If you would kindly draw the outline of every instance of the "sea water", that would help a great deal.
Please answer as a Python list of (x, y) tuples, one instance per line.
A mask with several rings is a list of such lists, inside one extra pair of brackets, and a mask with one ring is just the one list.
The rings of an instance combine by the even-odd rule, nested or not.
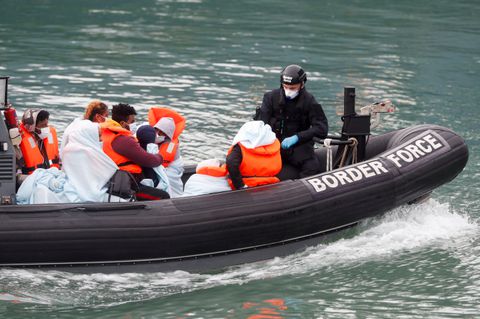
[(293, 255), (229, 268), (212, 273), (171, 272), (167, 273), (81, 274), (53, 271), (0, 269), (0, 318), (250, 318), (372, 318), (477, 318), (480, 313), (480, 189), (479, 73), (480, 69), (480, 3), (476, 1), (296, 1), (144, 0), (132, 2), (108, 1), (26, 1), (0, 1), (0, 75), (10, 76), (9, 99), (20, 115), (28, 108), (45, 108), (51, 112), (50, 122), (61, 132), (75, 118), (81, 116), (89, 100), (100, 99), (110, 105), (122, 102), (136, 106), (139, 121), (145, 120), (149, 107), (159, 105), (172, 107), (187, 117), (187, 127), (182, 136), (182, 154), (188, 163), (214, 157), (223, 158), (238, 128), (251, 118), (265, 91), (279, 86), (279, 73), (284, 66), (293, 63), (301, 64), (308, 73), (307, 88), (322, 105), (329, 120), (332, 134), (342, 127), (336, 112), (342, 108), (344, 86), (355, 86), (358, 107), (386, 99), (392, 100), (397, 108), (396, 113), (384, 117), (381, 125), (374, 133), (425, 123), (449, 127), (465, 138), (471, 154), (466, 169), (453, 181), (435, 190), (430, 200), (417, 205), (399, 207), (381, 216), (366, 220), (356, 227), (340, 233), (324, 243)]

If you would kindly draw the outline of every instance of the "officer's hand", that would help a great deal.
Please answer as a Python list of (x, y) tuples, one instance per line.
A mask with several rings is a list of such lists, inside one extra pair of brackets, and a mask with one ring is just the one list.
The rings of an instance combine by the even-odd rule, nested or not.
[(281, 146), (284, 149), (288, 149), (294, 145), (298, 142), (298, 137), (297, 135), (293, 135), (293, 136), (286, 138), (282, 141)]

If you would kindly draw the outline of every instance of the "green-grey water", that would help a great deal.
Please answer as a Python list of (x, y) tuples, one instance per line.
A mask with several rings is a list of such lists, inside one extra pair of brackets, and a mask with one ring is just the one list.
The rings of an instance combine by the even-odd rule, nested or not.
[(339, 235), (335, 239), (292, 256), (227, 269), (214, 273), (189, 273), (185, 272), (107, 275), (101, 274), (80, 275), (63, 272), (0, 269), (0, 318), (378, 318), (478, 318), (480, 314), (480, 192), (479, 187), (480, 137), (478, 108), (480, 75), (480, 2), (471, 0), (407, 1), (300, 1), (142, 0), (138, 1), (0, 0), (0, 75), (11, 75), (9, 98), (21, 115), (26, 108), (39, 107), (52, 111), (50, 121), (61, 131), (76, 117), (80, 116), (89, 100), (100, 99), (110, 104), (126, 102), (136, 106), (141, 120), (152, 105), (165, 105), (180, 111), (187, 119), (187, 127), (182, 140), (182, 154), (190, 164), (207, 158), (224, 156), (230, 141), (240, 126), (250, 118), (266, 90), (277, 87), (280, 68), (291, 63), (301, 64), (308, 72), (307, 87), (323, 106), (334, 133), (341, 127), (336, 112), (342, 105), (343, 86), (356, 86), (358, 106), (389, 98), (397, 105), (397, 112), (386, 117), (377, 132), (423, 123), (443, 125), (453, 129), (466, 139), (470, 153), (469, 163), (463, 173), (450, 183), (437, 189), (426, 203), (396, 209)]

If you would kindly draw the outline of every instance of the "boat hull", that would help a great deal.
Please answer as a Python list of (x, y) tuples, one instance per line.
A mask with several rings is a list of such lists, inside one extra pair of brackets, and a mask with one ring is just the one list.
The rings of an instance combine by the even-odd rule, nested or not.
[[(463, 139), (449, 129), (431, 125), (421, 125), (373, 137), (369, 141), (366, 152), (367, 160), (344, 168), (301, 179), (284, 181), (276, 184), (229, 192), (149, 202), (0, 206), (0, 267), (32, 267), (65, 269), (83, 272), (165, 271), (176, 270), (212, 270), (232, 265), (291, 254), (321, 241), (327, 235), (354, 225), (363, 219), (384, 213), (393, 208), (414, 201), (455, 178), (464, 168), (468, 159), (468, 149)], [(324, 153), (320, 151), (319, 155), (323, 162)]]

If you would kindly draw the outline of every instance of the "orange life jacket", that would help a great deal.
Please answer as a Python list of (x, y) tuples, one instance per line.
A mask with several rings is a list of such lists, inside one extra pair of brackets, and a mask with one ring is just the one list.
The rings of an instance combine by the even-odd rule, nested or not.
[[(281, 170), (282, 166), (280, 151), (280, 144), (277, 138), (272, 144), (251, 149), (245, 148), (241, 143), (237, 144), (240, 146), (242, 153), (242, 162), (240, 165), (240, 171), (244, 184), (250, 187), (276, 183), (280, 181), (276, 176)], [(228, 176), (228, 171), (225, 163), (221, 166), (204, 166), (197, 169), (195, 173), (217, 177)], [(230, 178), (227, 178), (230, 188), (235, 189)], [(233, 146), (228, 151), (227, 155), (231, 153)]]
[(55, 167), (60, 168), (59, 161), (59, 151), (57, 134), (55, 128), (49, 125), (50, 133), (48, 137), (43, 139), (43, 143), (47, 156), (47, 160), (45, 160), (37, 143), (36, 138), (33, 133), (29, 132), (22, 123), (20, 125), (20, 129), (22, 137), (22, 140), (20, 144), (20, 148), (24, 159), (25, 165), (22, 169), (22, 173), (27, 174), (32, 174), (35, 169), (40, 168), (44, 168)]
[[(280, 144), (277, 138), (275, 142), (269, 145), (262, 146), (251, 149), (246, 148), (240, 143), (237, 144), (241, 147), (242, 157), (242, 161), (239, 168), (244, 184), (250, 187), (276, 183), (280, 181), (276, 176), (281, 171), (282, 165), (280, 150)], [(234, 189), (231, 179), (227, 179), (232, 189)], [(233, 145), (228, 152), (229, 155), (233, 149)]]
[(154, 126), (162, 117), (170, 117), (174, 120), (175, 126), (175, 130), (172, 139), (163, 143), (159, 147), (159, 154), (163, 156), (163, 161), (162, 166), (167, 167), (174, 160), (179, 147), (179, 137), (185, 128), (186, 122), (185, 118), (174, 110), (164, 107), (155, 107), (155, 106), (149, 109), (148, 116), (149, 125)]
[(214, 177), (222, 177), (227, 175), (228, 174), (226, 166), (226, 164), (221, 165), (223, 166), (204, 166), (196, 169), (196, 173), (199, 174), (206, 175)]
[(130, 131), (123, 128), (117, 123), (112, 120), (111, 121), (103, 123), (102, 128), (103, 151), (114, 161), (121, 170), (127, 171), (133, 174), (138, 174), (142, 172), (141, 167), (133, 162), (129, 159), (124, 156), (119, 154), (112, 149), (112, 143), (115, 138), (120, 135), (129, 136), (133, 138), (132, 134)]

